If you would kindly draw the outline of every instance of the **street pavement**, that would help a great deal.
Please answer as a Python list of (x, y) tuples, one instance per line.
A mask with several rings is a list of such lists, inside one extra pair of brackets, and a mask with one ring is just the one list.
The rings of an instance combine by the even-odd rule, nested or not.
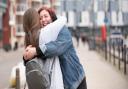
[(128, 89), (128, 74), (126, 75), (124, 75), (122, 71), (118, 70), (118, 68), (112, 65), (112, 63), (106, 61), (100, 54), (95, 51), (90, 51), (87, 44), (83, 45), (81, 41), (80, 40), (80, 44), (78, 48), (76, 45), (76, 43), (74, 39), (73, 38), (75, 48), (76, 48), (78, 56), (79, 56), (81, 62), (84, 67), (85, 73), (86, 73), (87, 85), (88, 89)]
[[(105, 59), (95, 51), (90, 51), (87, 44), (83, 45), (81, 41), (78, 47), (76, 46), (76, 42), (74, 38), (73, 37), (73, 42), (76, 49), (76, 51), (80, 59), (80, 61), (84, 68), (86, 75), (87, 85), (88, 89), (128, 89), (128, 74), (126, 75), (123, 74), (123, 72), (119, 71), (117, 67), (113, 66), (110, 62), (105, 61)], [(23, 48), (21, 49), (16, 50), (18, 51), (11, 51), (7, 53), (1, 50), (0, 51), (0, 72), (1, 70), (0, 77), (0, 89), (9, 89), (8, 86), (9, 86), (8, 83), (11, 70), (11, 68), (22, 60), (22, 58)], [(3, 81), (5, 82), (2, 82)]]
[(13, 67), (18, 64), (18, 63), (22, 61), (23, 48), (21, 48), (15, 51), (13, 51), (5, 52), (4, 50), (0, 49), (0, 89), (11, 89), (9, 87), (10, 77), (12, 69), (12, 67)]

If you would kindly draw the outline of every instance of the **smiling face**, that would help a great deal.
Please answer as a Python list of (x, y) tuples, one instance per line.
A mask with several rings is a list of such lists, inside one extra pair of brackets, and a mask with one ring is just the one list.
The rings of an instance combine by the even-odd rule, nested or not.
[(43, 27), (47, 25), (52, 22), (52, 19), (48, 11), (44, 10), (42, 10), (39, 15), (40, 15), (40, 23), (41, 27)]

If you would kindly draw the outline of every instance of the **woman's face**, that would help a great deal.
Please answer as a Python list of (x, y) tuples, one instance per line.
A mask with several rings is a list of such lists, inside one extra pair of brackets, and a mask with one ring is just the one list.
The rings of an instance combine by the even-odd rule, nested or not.
[(44, 10), (42, 10), (39, 15), (40, 15), (40, 21), (41, 27), (43, 27), (47, 25), (52, 22), (52, 20), (48, 11)]

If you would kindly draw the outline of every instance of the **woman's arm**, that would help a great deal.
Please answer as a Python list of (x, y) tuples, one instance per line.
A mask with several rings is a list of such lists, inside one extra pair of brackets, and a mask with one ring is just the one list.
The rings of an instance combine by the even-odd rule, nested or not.
[(60, 32), (56, 40), (57, 41), (52, 41), (46, 44), (43, 44), (36, 48), (34, 47), (28, 47), (26, 50), (28, 49), (27, 53), (28, 51), (28, 53), (26, 58), (29, 59), (34, 57), (34, 55), (44, 58), (49, 58), (50, 57), (57, 56), (61, 55), (68, 50), (71, 46), (72, 45), (73, 45), (72, 41), (72, 37), (70, 33), (67, 28), (67, 27), (64, 26), (64, 27)]
[(44, 55), (46, 57), (50, 57), (62, 55), (63, 53), (71, 47), (71, 45), (73, 45), (72, 41), (72, 37), (67, 27), (65, 25), (62, 30), (60, 32), (56, 40), (57, 41), (52, 41), (44, 45), (44, 44), (41, 45), (37, 48), (36, 49), (38, 55)]

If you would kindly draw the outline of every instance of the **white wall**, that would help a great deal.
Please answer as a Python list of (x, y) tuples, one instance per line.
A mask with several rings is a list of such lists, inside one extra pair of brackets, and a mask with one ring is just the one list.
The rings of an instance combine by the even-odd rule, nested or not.
[(123, 8), (121, 8), (123, 12), (128, 12), (128, 0), (122, 0), (121, 3), (122, 1), (121, 6)]
[(81, 15), (82, 15), (81, 18), (81, 22), (77, 25), (83, 27), (91, 25), (90, 24), (90, 19), (89, 12), (87, 11), (83, 11)]
[[(69, 27), (73, 27), (75, 24), (75, 18), (74, 20), (75, 15), (73, 11), (69, 11), (68, 14), (68, 18), (67, 16), (68, 21), (67, 24)], [(61, 15), (66, 16), (66, 13), (64, 12), (61, 13), (63, 14)]]
[(105, 14), (103, 11), (99, 11), (98, 13), (97, 11), (97, 17), (96, 22), (98, 26), (101, 26), (105, 24), (104, 22)]
[[(122, 12), (116, 13), (118, 12), (113, 11), (111, 14), (112, 25), (116, 26), (119, 25), (123, 25), (123, 21)], [(117, 20), (117, 18), (118, 18), (118, 19)]]

